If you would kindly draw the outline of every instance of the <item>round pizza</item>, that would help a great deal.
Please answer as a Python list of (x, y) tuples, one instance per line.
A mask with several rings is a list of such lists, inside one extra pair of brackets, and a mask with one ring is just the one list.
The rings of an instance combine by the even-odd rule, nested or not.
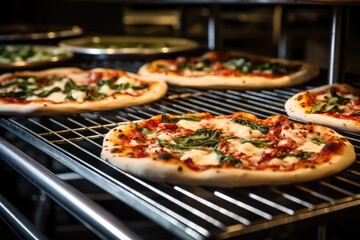
[(194, 185), (224, 187), (238, 187), (243, 186), (287, 184), (318, 179), (339, 172), (354, 162), (355, 154), (353, 145), (344, 137), (329, 128), (312, 124), (302, 124), (294, 122), (281, 115), (273, 115), (265, 119), (258, 118), (254, 115), (243, 112), (237, 112), (230, 115), (215, 116), (206, 112), (180, 115), (160, 114), (146, 120), (122, 124), (108, 132), (104, 138), (101, 158), (113, 165), (136, 176), (158, 182), (186, 185)]
[(118, 70), (99, 68), (88, 70), (84, 70), (77, 68), (55, 68), (41, 71), (24, 71), (4, 74), (0, 76), (0, 114), (9, 115), (43, 115), (62, 114), (79, 113), (93, 111), (111, 110), (136, 105), (143, 104), (157, 100), (164, 96), (167, 90), (167, 85), (164, 81), (149, 80), (141, 76), (131, 73)]
[(319, 70), (316, 66), (300, 61), (293, 61), (282, 59), (267, 58), (239, 52), (228, 52), (210, 51), (198, 57), (186, 57), (182, 56), (175, 59), (163, 59), (155, 60), (144, 65), (137, 71), (141, 75), (162, 79), (172, 84), (182, 86), (202, 88), (210, 88), (225, 89), (229, 88), (238, 89), (257, 89), (283, 87), (302, 83), (318, 75)]
[(353, 132), (360, 133), (360, 90), (353, 87), (347, 84), (338, 84), (327, 85), (301, 92), (288, 99), (285, 104), (285, 108), (288, 115), (301, 120), (315, 123)]

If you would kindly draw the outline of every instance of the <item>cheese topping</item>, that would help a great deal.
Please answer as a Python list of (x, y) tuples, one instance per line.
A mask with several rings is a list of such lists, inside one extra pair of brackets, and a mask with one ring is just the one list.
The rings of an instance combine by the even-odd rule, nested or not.
[[(137, 94), (138, 91), (148, 88), (148, 84), (145, 84), (141, 81), (123, 74), (123, 72), (114, 71), (115, 79), (109, 79), (103, 76), (96, 79), (91, 78), (93, 71), (83, 71), (79, 72), (68, 73), (65, 77), (60, 71), (58, 75), (52, 75), (48, 74), (43, 76), (42, 75), (32, 76), (25, 75), (25, 76), (13, 74), (10, 79), (0, 83), (0, 97), (6, 97), (29, 101), (36, 100), (47, 100), (55, 102), (75, 101), (82, 102), (89, 100), (98, 100), (114, 94), (115, 93)], [(116, 79), (115, 77), (120, 75), (121, 76)]]
[[(145, 152), (152, 154), (158, 154), (164, 151), (174, 154), (179, 157), (181, 161), (187, 161), (191, 160), (196, 166), (206, 166), (211, 165), (216, 166), (224, 162), (235, 165), (239, 164), (244, 167), (254, 168), (263, 164), (264, 160), (268, 161), (268, 166), (275, 167), (284, 170), (289, 169), (304, 159), (312, 159), (311, 156), (320, 152), (325, 145), (316, 134), (307, 132), (306, 129), (291, 128), (286, 124), (282, 124), (279, 136), (276, 140), (268, 140), (267, 136), (272, 135), (270, 139), (274, 139), (273, 129), (267, 133), (262, 133), (259, 129), (254, 129), (249, 125), (243, 125), (226, 118), (216, 118), (202, 119), (201, 121), (189, 120), (185, 118), (180, 118), (180, 120), (174, 123), (180, 128), (188, 130), (186, 131), (174, 130), (170, 127), (166, 132), (163, 132), (164, 125), (160, 124), (161, 128), (146, 135), (148, 139), (149, 144)], [(180, 132), (186, 132), (187, 134), (181, 136)], [(312, 139), (320, 140), (313, 142)], [(131, 145), (135, 144), (132, 140)], [(269, 160), (266, 156), (270, 156)]]
[(216, 153), (211, 151), (197, 150), (192, 150), (184, 152), (184, 153), (180, 159), (181, 160), (183, 161), (190, 158), (196, 165), (217, 165), (219, 164), (219, 160), (217, 155)]
[(310, 152), (320, 152), (321, 150), (325, 145), (326, 144), (316, 144), (312, 142), (308, 141), (307, 141), (302, 144), (302, 145), (297, 148), (297, 150), (301, 151)]

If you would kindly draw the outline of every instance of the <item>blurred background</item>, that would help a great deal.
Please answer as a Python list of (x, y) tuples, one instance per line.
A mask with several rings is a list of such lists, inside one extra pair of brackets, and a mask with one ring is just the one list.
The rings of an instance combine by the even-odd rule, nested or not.
[[(225, 49), (234, 49), (271, 56), (278, 56), (278, 44), (284, 32), (286, 36), (286, 58), (293, 59), (302, 59), (317, 64), (323, 68), (327, 68), (329, 60), (329, 48), (331, 29), (331, 18), (333, 9), (332, 5), (298, 5), (286, 4), (281, 5), (267, 4), (246, 5), (236, 4), (208, 5), (204, 4), (179, 4), (168, 1), (158, 1), (158, 4), (146, 4), (153, 1), (134, 1), (134, 4), (128, 4), (132, 1), (113, 1), (56, 0), (52, 1), (46, 0), (13, 0), (2, 3), (1, 24), (41, 24), (61, 26), (69, 26), (76, 25), (84, 29), (84, 35), (102, 34), (111, 35), (156, 36), (172, 36), (193, 39), (206, 46), (208, 34), (208, 21), (211, 11), (219, 11), (219, 35), (221, 39), (221, 47)], [(360, 73), (358, 66), (360, 51), (360, 33), (359, 29), (360, 17), (360, 6), (350, 6), (348, 37), (346, 52), (346, 71), (352, 73)]]
[[(208, 5), (205, 0), (202, 4), (192, 3), (180, 4), (170, 1), (143, 1), (99, 0), (11, 0), (1, 2), (0, 30), (5, 31), (5, 26), (18, 25), (59, 27), (78, 26), (83, 30), (82, 36), (103, 35), (130, 36), (175, 37), (185, 38), (197, 41), (203, 48), (207, 48), (209, 43), (209, 18), (215, 13), (218, 18), (218, 30), (216, 34), (220, 42), (218, 48), (236, 50), (267, 56), (278, 57), (280, 50), (287, 59), (304, 60), (317, 65), (326, 70), (329, 64), (330, 41), (333, 5), (296, 5), (288, 4), (278, 5), (263, 1), (267, 4), (216, 4)], [(38, 226), (54, 239), (95, 239), (99, 238), (89, 231), (77, 220), (39, 191), (0, 160), (0, 192), (12, 201), (26, 216), (30, 216)], [(173, 235), (155, 224), (134, 210), (115, 201), (113, 197), (94, 185), (84, 185), (80, 178), (68, 181), (93, 199), (100, 203), (111, 212), (118, 212), (132, 229), (148, 239), (174, 239)], [(348, 33), (345, 51), (345, 69), (348, 74), (360, 75), (360, 6), (349, 6)], [(360, 234), (357, 223), (350, 213), (348, 218), (335, 225), (329, 225), (328, 230), (333, 239), (359, 239)], [(306, 228), (297, 228), (290, 226), (274, 234), (271, 239), (317, 239), (319, 228), (311, 225)], [(56, 162), (40, 154), (39, 150), (13, 135), (2, 132), (0, 134), (32, 157), (45, 165)], [(15, 239), (18, 237), (0, 220), (0, 239)], [(46, 222), (47, 214), (55, 214), (57, 223)], [(58, 41), (46, 41), (56, 46)], [(61, 175), (65, 180), (68, 175)], [(286, 46), (282, 45), (284, 41), (286, 38)]]

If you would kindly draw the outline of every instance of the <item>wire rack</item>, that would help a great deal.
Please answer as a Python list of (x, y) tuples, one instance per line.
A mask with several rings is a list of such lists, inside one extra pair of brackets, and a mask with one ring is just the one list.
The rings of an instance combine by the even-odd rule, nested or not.
[[(215, 115), (228, 114), (239, 111), (252, 113), (263, 119), (273, 114), (285, 114), (284, 103), (291, 96), (300, 91), (322, 84), (320, 75), (319, 79), (301, 86), (269, 90), (248, 91), (226, 90), (203, 90), (170, 86), (168, 93), (162, 100), (153, 103), (106, 112), (97, 112), (75, 115), (48, 117), (12, 117), (0, 119), (0, 126), (25, 140), (121, 201), (171, 232), (177, 237), (183, 239), (225, 239), (246, 236), (289, 224), (307, 220), (317, 221), (322, 217), (336, 214), (360, 205), (360, 135), (348, 132), (338, 131), (349, 139), (355, 145), (357, 160), (352, 166), (338, 174), (320, 180), (291, 185), (250, 187), (229, 189), (202, 187), (175, 186), (150, 182), (137, 178), (110, 165), (100, 159), (103, 138), (108, 131), (120, 124), (148, 118), (161, 113), (182, 114), (188, 112), (200, 112), (207, 111)], [(131, 63), (101, 62), (104, 67), (117, 67), (134, 72), (142, 63), (138, 62)], [(99, 63), (91, 63), (80, 67), (90, 68)], [(354, 84), (360, 83), (356, 78)]]

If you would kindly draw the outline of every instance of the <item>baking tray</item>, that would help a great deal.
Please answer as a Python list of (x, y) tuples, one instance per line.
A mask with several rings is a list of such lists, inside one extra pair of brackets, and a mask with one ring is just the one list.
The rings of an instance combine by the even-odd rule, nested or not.
[(20, 24), (12, 24), (10, 25), (0, 25), (0, 42), (12, 42), (41, 40), (45, 40), (56, 39), (80, 36), (83, 32), (82, 28), (78, 26), (65, 27), (55, 26), (47, 26), (33, 25), (35, 26)]
[(48, 64), (61, 62), (69, 59), (73, 57), (72, 52), (66, 50), (56, 46), (45, 45), (19, 44), (17, 45), (0, 45), (0, 69), (9, 69), (29, 67), (40, 66), (47, 66)]
[(128, 54), (145, 55), (180, 52), (191, 50), (198, 48), (199, 44), (191, 40), (180, 38), (158, 37), (147, 37), (125, 36), (90, 36), (88, 37), (78, 38), (61, 41), (59, 45), (75, 53), (95, 55), (124, 55)]

